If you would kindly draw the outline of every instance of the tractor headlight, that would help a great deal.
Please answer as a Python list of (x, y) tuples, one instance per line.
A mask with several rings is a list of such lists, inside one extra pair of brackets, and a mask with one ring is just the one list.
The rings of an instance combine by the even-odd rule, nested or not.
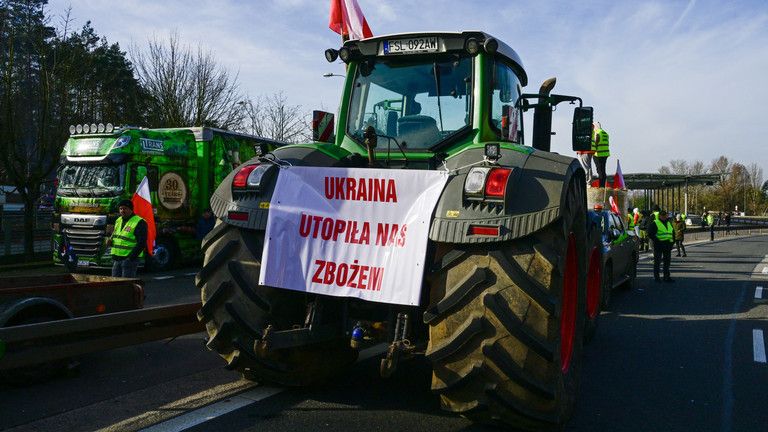
[(464, 192), (469, 195), (477, 195), (482, 196), (485, 185), (485, 181), (490, 168), (484, 167), (473, 167), (466, 176), (464, 187)]

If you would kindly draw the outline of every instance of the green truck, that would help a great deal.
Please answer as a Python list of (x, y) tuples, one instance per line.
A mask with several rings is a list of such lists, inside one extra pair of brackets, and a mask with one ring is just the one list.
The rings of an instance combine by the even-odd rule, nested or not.
[(193, 259), (199, 255), (200, 240), (196, 236), (196, 226), (215, 188), (237, 166), (261, 152), (267, 152), (281, 143), (248, 135), (207, 127), (152, 129), (95, 124), (70, 126), (71, 135), (63, 149), (57, 174), (57, 187), (54, 206), (53, 233), (53, 259), (56, 264), (63, 264), (62, 256), (74, 257), (78, 268), (110, 267), (112, 263), (106, 241), (110, 235), (117, 217), (117, 204), (124, 199), (130, 199), (145, 175), (149, 181), (157, 229), (155, 255), (149, 263), (156, 270), (166, 269), (175, 263)]

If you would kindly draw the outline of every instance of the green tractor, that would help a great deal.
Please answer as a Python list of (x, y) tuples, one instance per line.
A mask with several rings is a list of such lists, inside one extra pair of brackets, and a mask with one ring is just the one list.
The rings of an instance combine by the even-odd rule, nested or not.
[[(546, 80), (537, 94), (522, 93), (528, 79), (518, 54), (498, 39), (481, 32), (399, 34), (345, 42), (339, 50), (329, 49), (325, 54), (330, 63), (340, 58), (348, 68), (336, 129), (328, 141), (284, 146), (244, 163), (226, 178), (210, 200), (219, 222), (203, 242), (204, 266), (195, 279), (203, 300), (198, 318), (207, 325), (207, 348), (220, 353), (229, 367), (256, 381), (300, 386), (330, 379), (350, 366), (361, 348), (385, 341), (389, 348), (381, 361), (381, 375), (389, 376), (402, 358), (422, 354), (433, 364), (432, 390), (439, 395), (443, 408), (482, 423), (509, 425), (528, 430), (557, 427), (567, 422), (573, 407), (581, 361), (585, 317), (587, 260), (585, 175), (576, 159), (550, 152), (552, 113), (559, 102), (578, 103), (573, 116), (573, 149), (582, 151), (590, 147), (592, 112), (578, 97), (551, 94), (555, 79)], [(368, 169), (377, 174), (388, 170), (443, 170), (448, 178), (430, 215), (423, 267), (410, 268), (409, 277), (421, 282), (420, 302), (409, 305), (386, 303), (279, 288), (259, 283), (265, 244), (281, 240), (265, 236), (277, 178), (292, 167), (326, 167)], [(532, 146), (524, 145), (523, 112), (534, 109)], [(343, 242), (328, 247), (344, 248)]]

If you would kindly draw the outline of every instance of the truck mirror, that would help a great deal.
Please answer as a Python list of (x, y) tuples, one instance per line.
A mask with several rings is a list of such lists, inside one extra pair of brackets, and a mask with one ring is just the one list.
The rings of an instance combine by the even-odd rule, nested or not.
[(313, 141), (320, 142), (333, 143), (334, 117), (332, 113), (315, 110), (313, 113), (313, 120), (312, 124), (313, 130)]
[(574, 109), (572, 137), (573, 151), (587, 151), (591, 150), (593, 116), (593, 107), (578, 107)]

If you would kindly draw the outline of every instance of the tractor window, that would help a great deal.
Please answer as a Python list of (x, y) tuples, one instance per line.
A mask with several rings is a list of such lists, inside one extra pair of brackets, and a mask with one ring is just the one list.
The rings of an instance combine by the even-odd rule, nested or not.
[(492, 81), (491, 112), (491, 124), (500, 139), (523, 144), (523, 133), (522, 112), (517, 105), (521, 92), (521, 88), (519, 79), (512, 68), (505, 64), (499, 61), (495, 61), (493, 67)]
[(472, 76), (472, 58), (450, 55), (412, 60), (408, 59), (366, 60), (359, 65), (354, 84), (348, 118), (347, 134), (360, 142), (364, 141), (363, 134), (367, 126), (373, 126), (378, 134), (395, 138), (405, 148), (412, 150), (430, 149), (460, 131), (466, 129), (470, 123)]

